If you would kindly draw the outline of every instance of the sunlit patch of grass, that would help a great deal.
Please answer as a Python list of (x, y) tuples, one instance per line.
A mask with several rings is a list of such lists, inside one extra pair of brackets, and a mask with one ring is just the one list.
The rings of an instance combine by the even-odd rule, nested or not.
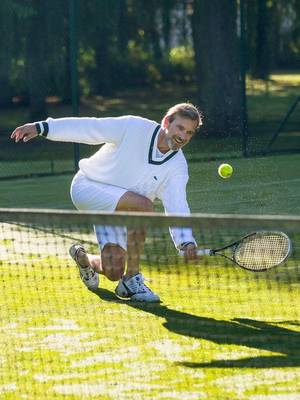
[(15, 240), (16, 239), (11, 238), (9, 239), (1, 239), (0, 241), (0, 245), (9, 246), (13, 244)]
[(282, 95), (292, 94), (288, 91), (292, 91), (296, 94), (299, 87), (300, 81), (300, 74), (271, 74), (269, 80), (264, 80), (255, 79), (247, 77), (247, 87), (250, 95), (259, 95), (264, 94), (268, 95), (272, 94), (277, 95), (283, 94)]
[(290, 84), (293, 86), (298, 86), (300, 83), (300, 73), (288, 73), (282, 72), (284, 73), (275, 73), (271, 74), (271, 79), (280, 82)]

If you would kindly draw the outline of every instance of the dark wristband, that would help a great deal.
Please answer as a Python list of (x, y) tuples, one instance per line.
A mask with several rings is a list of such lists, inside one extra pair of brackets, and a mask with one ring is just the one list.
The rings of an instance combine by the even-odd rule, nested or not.
[(35, 125), (36, 129), (38, 133), (38, 135), (42, 136), (47, 137), (49, 131), (49, 127), (47, 122), (43, 121), (39, 122), (36, 122)]
[(182, 250), (187, 246), (190, 244), (194, 245), (195, 247), (195, 243), (193, 242), (185, 242), (180, 245), (180, 250)]

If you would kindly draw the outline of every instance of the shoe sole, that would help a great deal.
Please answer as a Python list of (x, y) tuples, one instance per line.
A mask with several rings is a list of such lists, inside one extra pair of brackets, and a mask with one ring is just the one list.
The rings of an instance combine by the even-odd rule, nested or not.
[(131, 296), (127, 296), (127, 297), (119, 295), (115, 290), (115, 294), (118, 299), (126, 301), (138, 302), (141, 303), (158, 303), (160, 302), (160, 298), (158, 296), (150, 300), (148, 299), (137, 299), (133, 297), (137, 295), (135, 294)]
[(133, 295), (130, 299), (130, 301), (134, 302), (145, 303), (158, 303), (160, 302), (160, 298), (159, 297), (151, 299), (137, 299), (133, 297), (136, 295)]
[(77, 253), (79, 250), (83, 250), (84, 253), (85, 251), (85, 249), (80, 245), (72, 245), (69, 250), (69, 253), (72, 259), (74, 260), (78, 267), (82, 267), (78, 261), (77, 257)]
[[(86, 281), (81, 273), (80, 268), (83, 268), (78, 261), (77, 257), (77, 253), (80, 249), (81, 250), (85, 253), (86, 253), (84, 248), (80, 245), (72, 245), (69, 250), (69, 254), (76, 264), (78, 268), (79, 274), (82, 281), (87, 288), (92, 291), (96, 291), (98, 288), (99, 284), (99, 280), (98, 278), (97, 286), (88, 286), (86, 283)], [(97, 272), (94, 273), (97, 274)]]
[[(146, 290), (142, 292), (132, 292), (125, 282), (123, 281), (121, 287), (123, 284), (124, 288), (124, 289), (119, 288), (120, 282), (118, 285), (115, 289), (115, 295), (120, 299), (134, 302), (147, 303), (156, 303), (160, 302), (160, 300), (159, 296), (153, 293), (150, 288), (149, 288), (145, 285), (148, 291), (148, 295), (147, 297), (147, 292)], [(122, 290), (124, 294), (123, 296), (122, 294)]]

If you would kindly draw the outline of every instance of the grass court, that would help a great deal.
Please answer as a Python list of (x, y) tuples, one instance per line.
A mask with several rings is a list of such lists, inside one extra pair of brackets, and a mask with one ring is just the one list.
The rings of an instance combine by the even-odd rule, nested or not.
[[(113, 293), (115, 285), (103, 278), (97, 293), (89, 292), (80, 281), (77, 270), (67, 253), (71, 240), (43, 234), (35, 238), (20, 228), (2, 227), (0, 248), (2, 255), (1, 270), (2, 278), (0, 351), (1, 373), (0, 390), (1, 398), (7, 400), (19, 398), (68, 399), (131, 399), (137, 396), (142, 399), (219, 399), (260, 400), (297, 399), (299, 392), (300, 365), (299, 360), (300, 327), (299, 320), (299, 234), (293, 237), (294, 255), (287, 264), (267, 273), (254, 274), (214, 258), (203, 260), (203, 265), (197, 267), (176, 262), (172, 257), (157, 263), (148, 245), (151, 261), (143, 259), (142, 272), (151, 280), (150, 285), (161, 297), (162, 304), (144, 305), (117, 300)], [(300, 155), (290, 155), (247, 159), (226, 159), (234, 166), (234, 176), (228, 180), (223, 180), (216, 175), (218, 161), (190, 163), (189, 197), (192, 211), (201, 212), (238, 213), (299, 214), (299, 178), (297, 171)], [(20, 195), (24, 207), (72, 208), (68, 194), (71, 175), (2, 182), (1, 205), (20, 206)], [(164, 244), (174, 254), (170, 238), (166, 237)], [(89, 231), (88, 237), (93, 242), (93, 234)]]

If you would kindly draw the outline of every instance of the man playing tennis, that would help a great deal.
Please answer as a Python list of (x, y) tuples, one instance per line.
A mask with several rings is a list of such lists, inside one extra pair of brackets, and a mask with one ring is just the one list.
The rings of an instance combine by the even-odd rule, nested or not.
[[(158, 197), (162, 202), (166, 213), (190, 214), (186, 196), (186, 186), (188, 179), (188, 167), (181, 148), (189, 142), (202, 124), (201, 116), (196, 107), (189, 103), (181, 103), (170, 108), (163, 118), (161, 125), (154, 121), (136, 116), (126, 116), (111, 118), (67, 118), (53, 119), (27, 124), (15, 129), (11, 136), (16, 142), (22, 141), (26, 142), (34, 137), (41, 135), (52, 141), (74, 142), (95, 145), (104, 144), (96, 153), (89, 158), (80, 160), (79, 169), (71, 184), (71, 196), (73, 203), (78, 210), (103, 211), (129, 211), (152, 212), (154, 199)], [(115, 290), (117, 297), (146, 302), (158, 302), (159, 298), (144, 282), (143, 276), (140, 272), (140, 255), (145, 239), (145, 230), (127, 229), (123, 227), (101, 226), (95, 225), (94, 228), (100, 250), (100, 255), (88, 254), (82, 245), (75, 244), (68, 250), (78, 267), (82, 281), (91, 290), (97, 290), (99, 282), (99, 273), (114, 281), (119, 281)], [(183, 251), (186, 260), (196, 259), (196, 244), (191, 229), (170, 227), (170, 234), (177, 249)]]

